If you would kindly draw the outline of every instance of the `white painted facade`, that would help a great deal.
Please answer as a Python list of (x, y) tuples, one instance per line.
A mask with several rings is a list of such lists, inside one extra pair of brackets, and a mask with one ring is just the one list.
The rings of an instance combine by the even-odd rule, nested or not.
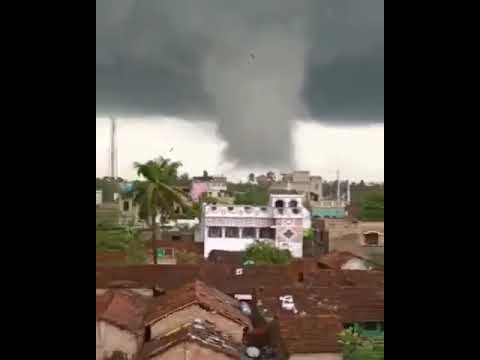
[(269, 206), (263, 206), (233, 205), (229, 206), (223, 205), (204, 204), (200, 226), (201, 235), (204, 242), (204, 257), (208, 257), (210, 250), (242, 251), (256, 241), (271, 241), (277, 247), (281, 249), (288, 249), (294, 257), (303, 257), (303, 233), (305, 222), (310, 222), (310, 213), (302, 206), (302, 195), (282, 194), (272, 194), (270, 197)]

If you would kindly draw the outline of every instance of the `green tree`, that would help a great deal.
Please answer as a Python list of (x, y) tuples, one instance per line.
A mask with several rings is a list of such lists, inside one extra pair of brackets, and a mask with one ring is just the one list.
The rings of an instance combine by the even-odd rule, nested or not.
[(363, 198), (361, 202), (361, 208), (359, 216), (361, 220), (374, 221), (384, 221), (384, 191), (373, 191), (366, 194)]
[(258, 265), (269, 265), (274, 264), (285, 265), (290, 263), (292, 259), (292, 256), (289, 250), (280, 250), (270, 243), (266, 242), (255, 242), (247, 248), (245, 254), (244, 258), (244, 262), (250, 261)]
[(234, 200), (234, 204), (241, 205), (264, 206), (268, 205), (269, 196), (267, 190), (259, 187), (257, 187), (247, 192), (236, 194)]
[(137, 174), (145, 180), (137, 183), (134, 201), (141, 207), (146, 214), (152, 229), (152, 244), (154, 263), (157, 264), (156, 253), (156, 248), (155, 244), (157, 229), (156, 217), (160, 214), (160, 220), (162, 224), (166, 222), (174, 215), (176, 206), (180, 206), (184, 210), (188, 209), (190, 205), (180, 189), (175, 186), (178, 169), (182, 164), (179, 162), (173, 162), (169, 159), (161, 157), (144, 163), (135, 163), (134, 165), (137, 170)]
[(350, 328), (343, 331), (338, 335), (339, 339), (338, 341), (342, 349), (344, 357), (344, 360), (384, 360), (384, 350), (383, 339), (379, 339), (363, 337)]

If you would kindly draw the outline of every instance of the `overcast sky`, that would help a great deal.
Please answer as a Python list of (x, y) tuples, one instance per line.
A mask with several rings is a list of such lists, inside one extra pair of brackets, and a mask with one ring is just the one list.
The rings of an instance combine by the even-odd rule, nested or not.
[[(337, 167), (350, 178), (383, 180), (384, 66), (384, 0), (244, 0), (240, 1), (206, 0), (144, 1), (140, 0), (96, 0), (96, 119), (112, 116), (122, 119), (119, 135), (120, 175), (130, 177), (133, 160), (146, 160), (166, 153), (174, 145), (176, 150), (170, 155), (185, 162), (185, 170), (193, 174), (205, 168), (210, 172), (220, 172), (237, 177), (251, 170), (272, 169), (307, 169), (326, 177), (332, 177)], [(105, 174), (108, 135), (105, 131), (105, 123), (97, 120), (97, 175)]]
[[(238, 169), (222, 159), (221, 153), (227, 144), (216, 135), (216, 127), (214, 122), (193, 122), (172, 118), (160, 118), (155, 121), (127, 120), (118, 120), (117, 141), (119, 161), (119, 175), (124, 178), (131, 179), (137, 178), (132, 164), (136, 161), (146, 161), (162, 155), (183, 161), (182, 172), (188, 172), (191, 176), (200, 175), (204, 169), (213, 174), (224, 174), (235, 180), (245, 181), (249, 171), (244, 169)], [(326, 127), (312, 122), (298, 122), (294, 129), (294, 154), (298, 164), (298, 169), (310, 170), (313, 174), (322, 176), (327, 179), (334, 179), (337, 167), (341, 170), (341, 177), (353, 180), (384, 181), (384, 125), (376, 125), (357, 127)], [(109, 142), (110, 122), (104, 118), (96, 118), (96, 177), (108, 176), (109, 172), (108, 154), (110, 146)], [(252, 172), (258, 174), (271, 169), (251, 168)], [(279, 172), (292, 169), (273, 169)], [(173, 146), (173, 151), (168, 153)]]

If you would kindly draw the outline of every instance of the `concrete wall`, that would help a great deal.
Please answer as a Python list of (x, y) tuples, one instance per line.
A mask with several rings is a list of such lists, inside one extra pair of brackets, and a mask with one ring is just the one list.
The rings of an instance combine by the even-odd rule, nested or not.
[(138, 338), (130, 332), (123, 330), (104, 321), (96, 321), (96, 359), (101, 360), (110, 356), (111, 356), (114, 351), (120, 351), (124, 353), (128, 356), (128, 359), (133, 359), (142, 344), (143, 339), (143, 335), (139, 335)]
[(342, 360), (344, 356), (340, 353), (321, 353), (319, 354), (295, 354), (291, 355), (289, 359), (292, 360)]
[(173, 347), (168, 350), (167, 351), (152, 358), (152, 360), (197, 360), (203, 359), (216, 360), (231, 360), (231, 358), (223, 353), (216, 352), (208, 348), (202, 347), (196, 343), (192, 342), (186, 342)]
[(151, 326), (151, 334), (152, 338), (159, 337), (188, 323), (192, 323), (196, 319), (207, 320), (215, 324), (217, 329), (223, 333), (231, 335), (236, 342), (241, 342), (243, 338), (243, 326), (240, 325), (218, 314), (214, 314), (204, 310), (197, 305), (193, 305), (191, 306), (176, 312), (165, 318), (158, 321)]
[[(325, 230), (328, 231), (329, 245), (329, 251), (348, 251), (360, 256), (369, 257), (377, 255), (382, 255), (384, 252), (384, 222), (353, 222), (347, 219), (339, 220), (331, 220), (328, 219), (324, 220)], [(364, 240), (364, 233), (370, 231), (375, 231), (380, 233), (379, 238), (379, 242), (380, 246), (366, 246)]]

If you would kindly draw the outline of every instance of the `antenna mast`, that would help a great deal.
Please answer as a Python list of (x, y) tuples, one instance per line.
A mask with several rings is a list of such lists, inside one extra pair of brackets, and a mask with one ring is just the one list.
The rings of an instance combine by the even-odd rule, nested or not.
[(110, 118), (111, 122), (111, 126), (110, 153), (110, 160), (111, 178), (116, 179), (118, 174), (117, 173), (117, 157), (116, 136), (116, 119), (112, 117)]

